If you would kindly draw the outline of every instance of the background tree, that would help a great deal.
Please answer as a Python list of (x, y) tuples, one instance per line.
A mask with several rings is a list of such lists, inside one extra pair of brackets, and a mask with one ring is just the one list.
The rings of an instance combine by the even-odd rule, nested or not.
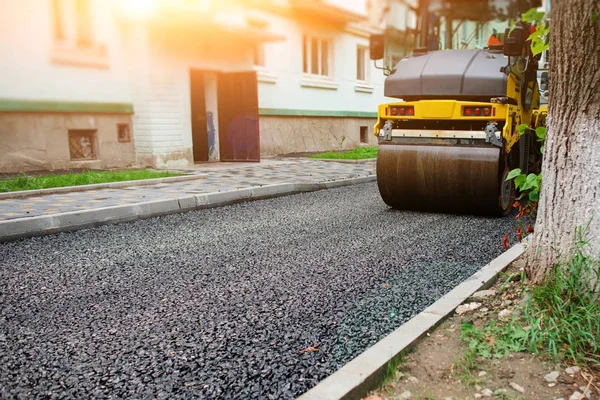
[(558, 258), (569, 255), (573, 245), (575, 228), (589, 224), (590, 256), (600, 260), (600, 17), (600, 3), (596, 0), (552, 0), (550, 18), (552, 42), (549, 64), (549, 87), (550, 93), (548, 127), (542, 172), (543, 181), (534, 234), (526, 256), (528, 278), (534, 283), (541, 282)]

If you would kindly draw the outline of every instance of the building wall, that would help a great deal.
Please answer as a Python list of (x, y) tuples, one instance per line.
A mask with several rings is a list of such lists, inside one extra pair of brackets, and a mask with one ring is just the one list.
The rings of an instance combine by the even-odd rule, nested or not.
[(106, 57), (87, 57), (67, 46), (59, 46), (54, 38), (54, 29), (52, 17), (51, 1), (29, 0), (0, 0), (0, 13), (2, 21), (0, 25), (0, 52), (2, 59), (0, 66), (0, 99), (94, 102), (127, 103), (132, 101), (128, 86), (125, 65), (120, 62), (121, 51), (114, 20), (110, 7), (105, 6), (105, 1), (91, 0), (94, 29), (94, 35), (98, 44), (106, 47)]
[[(119, 142), (117, 132), (117, 123), (131, 123), (130, 115), (116, 114), (74, 113), (30, 113), (0, 113), (0, 172), (17, 172), (47, 170), (57, 170), (77, 168), (121, 168), (135, 165), (135, 147), (133, 141), (125, 142)], [(95, 132), (95, 138), (96, 160), (82, 161), (72, 161), (69, 146), (69, 130), (89, 130)]]
[[(266, 156), (295, 153), (348, 150), (364, 145), (377, 146), (377, 139), (373, 134), (373, 129), (376, 119), (370, 118), (342, 117), (289, 116), (260, 116), (260, 125), (261, 154)], [(361, 126), (366, 132), (366, 142), (361, 143)]]
[[(343, 27), (273, 15), (267, 15), (270, 31), (285, 35), (285, 41), (264, 44), (264, 65), (256, 67), (258, 71), (261, 144), (261, 154), (268, 155), (303, 152), (311, 152), (353, 148), (360, 144), (360, 126), (367, 126), (371, 134), (378, 105), (391, 100), (383, 95), (385, 77), (382, 71), (375, 68), (368, 56), (368, 32), (355, 32), (347, 30)], [(305, 34), (329, 40), (331, 45), (330, 77), (307, 75), (303, 70), (303, 38)], [(366, 81), (357, 81), (357, 50), (359, 46), (367, 50), (365, 54)], [(353, 4), (345, 3), (345, 7), (361, 14), (365, 10), (360, 1)], [(342, 115), (355, 115), (355, 117), (339, 117)], [(347, 138), (342, 145), (341, 137)], [(377, 140), (370, 140), (374, 146)]]
[[(206, 32), (199, 31), (141, 27), (129, 29), (126, 33), (126, 40), (128, 44), (130, 75), (135, 113), (133, 119), (138, 162), (143, 165), (151, 165), (159, 167), (175, 167), (193, 164), (190, 83), (190, 69), (206, 70), (205, 83), (207, 112), (212, 112), (217, 117), (217, 92), (214, 83), (216, 72), (251, 71), (253, 67), (252, 58), (252, 48), (239, 41), (219, 39), (218, 35), (210, 37)], [(219, 126), (215, 126), (217, 136)]]
[[(286, 35), (286, 41), (265, 44), (265, 68), (258, 68), (260, 81), (261, 76), (268, 78), (259, 82), (259, 106), (263, 108), (344, 111), (376, 111), (377, 105), (385, 101), (383, 90), (384, 76), (382, 71), (376, 69), (369, 60), (367, 70), (368, 80), (367, 84), (359, 84), (356, 78), (357, 58), (357, 46), (369, 47), (368, 37), (361, 37), (336, 29), (274, 16), (271, 22), (271, 30)], [(323, 78), (306, 75), (303, 71), (303, 32), (319, 37), (330, 38), (333, 47), (332, 72), (331, 78)]]
[[(23, 0), (16, 2), (9, 0), (0, 0), (0, 53), (2, 57), (0, 64), (0, 172), (14, 172), (49, 169), (60, 169), (86, 167), (95, 168), (124, 167), (135, 163), (135, 152), (134, 141), (118, 142), (117, 123), (131, 123), (131, 98), (124, 64), (120, 62), (121, 49), (111, 9), (105, 2), (91, 0), (94, 47), (83, 53), (73, 45), (74, 29), (72, 23), (65, 27), (65, 41), (56, 41), (51, 1)], [(89, 161), (71, 161), (69, 147), (69, 129), (95, 130), (97, 160)], [(70, 0), (64, 0), (67, 7)]]
[[(368, 61), (366, 82), (356, 80), (357, 46), (368, 47), (368, 35), (351, 33), (342, 27), (298, 19), (292, 15), (272, 14), (238, 6), (233, 16), (229, 9), (215, 9), (224, 16), (223, 24), (235, 26), (247, 24), (246, 17), (258, 13), (268, 22), (270, 32), (284, 36), (285, 40), (265, 45), (265, 67), (254, 67), (254, 52), (257, 46), (242, 35), (228, 35), (218, 30), (203, 30), (202, 18), (209, 18), (206, 13), (182, 13), (188, 17), (187, 24), (181, 24), (179, 18), (171, 18), (171, 25), (155, 25), (147, 15), (130, 19), (119, 13), (120, 0), (90, 0), (94, 43), (92, 48), (82, 52), (74, 43), (76, 24), (69, 20), (64, 35), (69, 40), (57, 40), (52, 2), (36, 0), (0, 0), (0, 12), (3, 22), (0, 26), (0, 120), (2, 143), (13, 144), (3, 154), (2, 169), (27, 170), (42, 168), (67, 168), (74, 165), (68, 156), (68, 129), (97, 129), (98, 160), (87, 163), (91, 166), (124, 166), (132, 163), (162, 167), (174, 167), (193, 163), (191, 121), (190, 72), (192, 68), (206, 71), (206, 109), (218, 117), (216, 81), (217, 72), (258, 70), (259, 108), (268, 111), (261, 120), (261, 137), (279, 137), (295, 146), (267, 146), (261, 153), (270, 154), (277, 148), (284, 152), (308, 151), (303, 145), (311, 140), (295, 140), (303, 135), (312, 135), (303, 123), (329, 135), (326, 140), (312, 141), (320, 145), (310, 148), (317, 151), (337, 148), (337, 138), (358, 130), (341, 124), (340, 112), (353, 112), (367, 119), (374, 117), (377, 105), (383, 101), (383, 74)], [(304, 32), (331, 40), (331, 78), (306, 76), (302, 69), (302, 37)], [(133, 138), (129, 143), (109, 144), (117, 141), (116, 122), (131, 122)], [(290, 110), (319, 111), (319, 117), (289, 117)], [(71, 120), (88, 121), (84, 127), (72, 127)], [(73, 7), (76, 0), (62, 0), (66, 7)], [(170, 21), (161, 11), (157, 16), (158, 21)], [(219, 158), (217, 151), (210, 154), (213, 161)], [(342, 146), (358, 141), (347, 139)], [(174, 12), (179, 9), (166, 1)], [(136, 156), (130, 152), (135, 143)]]

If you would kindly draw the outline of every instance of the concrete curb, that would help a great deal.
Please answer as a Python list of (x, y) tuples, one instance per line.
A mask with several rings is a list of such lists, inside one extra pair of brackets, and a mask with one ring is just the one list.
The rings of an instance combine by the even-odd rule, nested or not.
[(335, 162), (351, 164), (360, 164), (371, 163), (376, 162), (377, 158), (372, 158), (356, 160), (335, 159), (315, 158), (311, 158), (311, 160), (323, 161), (330, 162)]
[(44, 189), (0, 193), (0, 200), (7, 199), (32, 197), (46, 195), (85, 191), (110, 188), (120, 188), (134, 186), (145, 186), (166, 183), (171, 183), (194, 180), (207, 178), (207, 174), (196, 174), (192, 175), (180, 176), (175, 177), (157, 178), (141, 180), (126, 181), (97, 184), (61, 187)]
[(178, 198), (108, 207), (50, 215), (22, 218), (0, 221), (0, 242), (5, 242), (33, 236), (39, 236), (61, 232), (72, 231), (94, 227), (102, 225), (143, 219), (175, 213), (210, 208), (247, 201), (251, 201), (351, 185), (376, 181), (376, 175), (370, 175), (362, 177), (315, 183), (288, 183), (249, 188), (226, 192), (222, 192), (194, 195)]
[(384, 379), (388, 363), (394, 359), (399, 357), (403, 351), (412, 347), (424, 336), (450, 315), (456, 308), (470, 297), (476, 291), (490, 287), (496, 279), (498, 274), (503, 271), (524, 252), (525, 246), (519, 243), (499, 256), (433, 304), (361, 354), (297, 399), (300, 400), (322, 400), (359, 399), (378, 386)]

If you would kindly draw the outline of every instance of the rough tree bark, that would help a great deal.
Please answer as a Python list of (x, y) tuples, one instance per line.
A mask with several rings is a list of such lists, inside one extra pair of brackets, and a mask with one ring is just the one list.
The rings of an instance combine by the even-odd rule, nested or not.
[(535, 231), (526, 254), (527, 276), (534, 283), (541, 282), (558, 259), (568, 257), (574, 242), (574, 234), (576, 226), (585, 226), (591, 221), (588, 238), (590, 255), (600, 260), (600, 17), (591, 24), (591, 18), (600, 11), (599, 0), (551, 0), (551, 42), (549, 68), (549, 88), (550, 92), (548, 128), (542, 172), (543, 180)]

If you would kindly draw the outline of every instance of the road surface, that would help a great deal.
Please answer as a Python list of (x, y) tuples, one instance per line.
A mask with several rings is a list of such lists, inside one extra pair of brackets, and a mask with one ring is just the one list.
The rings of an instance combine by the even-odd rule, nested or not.
[(513, 218), (500, 219), (393, 211), (380, 200), (376, 184), (372, 183), (237, 205), (0, 244), (0, 397), (15, 398), (295, 398), (422, 310), (502, 252), (501, 237), (510, 231)]

